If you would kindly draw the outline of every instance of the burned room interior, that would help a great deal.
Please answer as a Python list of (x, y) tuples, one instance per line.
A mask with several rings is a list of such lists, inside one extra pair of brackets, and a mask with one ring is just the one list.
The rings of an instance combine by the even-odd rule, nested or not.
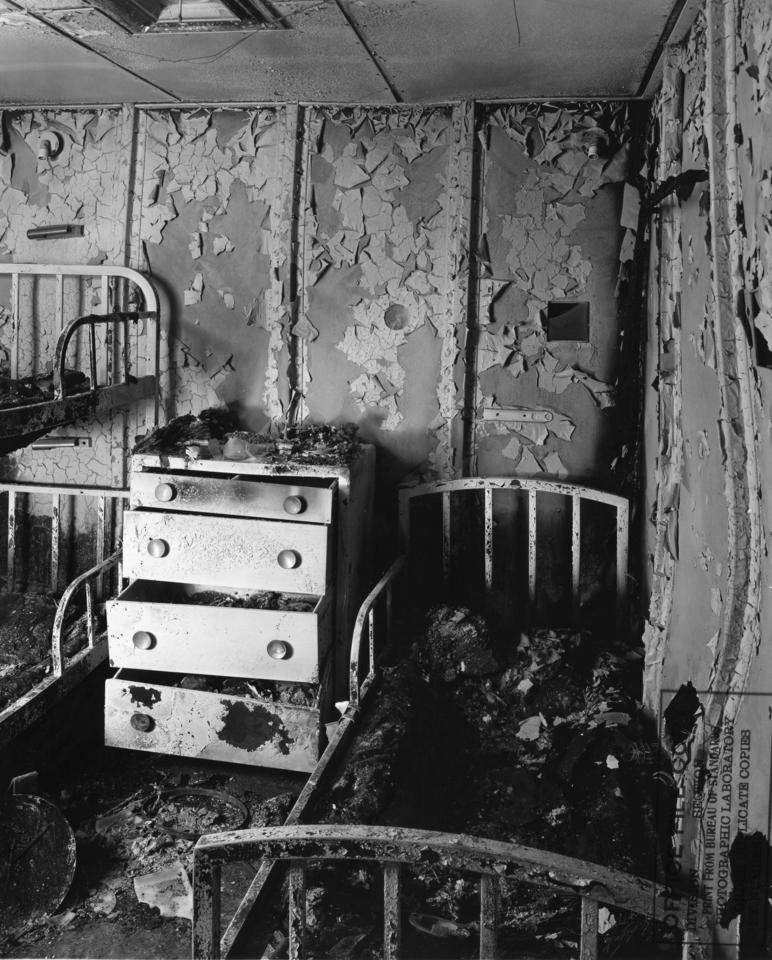
[(24, 0), (0, 0), (0, 955), (17, 958), (492, 958), (741, 960), (772, 955), (772, 656), (766, 650), (772, 509), (762, 490), (772, 468), (772, 15), (768, 0)]

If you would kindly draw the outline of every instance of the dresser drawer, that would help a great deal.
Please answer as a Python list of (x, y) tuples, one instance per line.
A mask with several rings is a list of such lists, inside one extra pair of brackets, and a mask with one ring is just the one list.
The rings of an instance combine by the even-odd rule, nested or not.
[[(245, 602), (256, 596), (244, 591), (212, 591), (202, 586), (139, 580), (134, 582), (117, 598), (106, 602), (110, 665), (138, 669), (286, 681), (316, 683), (319, 679), (319, 664), (330, 644), (329, 597), (313, 597), (290, 594), (272, 595), (270, 608), (260, 609), (238, 606), (217, 605), (218, 600)], [(294, 604), (304, 609), (280, 609)]]
[(328, 526), (321, 525), (150, 511), (128, 511), (124, 516), (123, 574), (128, 578), (235, 588), (276, 590), (280, 592), (325, 595), (327, 586), (328, 552), (327, 548)]
[(331, 523), (335, 481), (328, 480), (321, 486), (276, 481), (263, 477), (196, 476), (184, 473), (136, 472), (131, 477), (130, 504), (132, 508), (157, 508), (166, 511), (211, 513), (236, 516), (291, 520), (302, 523)]
[(319, 755), (320, 739), (320, 714), (316, 708), (293, 706), (212, 692), (181, 688), (159, 681), (158, 676), (129, 671), (121, 671), (105, 683), (105, 744), (109, 746), (307, 772), (313, 770)]

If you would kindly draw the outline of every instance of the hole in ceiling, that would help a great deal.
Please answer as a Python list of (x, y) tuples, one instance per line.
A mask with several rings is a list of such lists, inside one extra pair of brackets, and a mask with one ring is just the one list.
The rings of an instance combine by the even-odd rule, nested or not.
[(278, 19), (275, 11), (268, 0), (124, 0), (117, 6), (113, 0), (94, 0), (93, 4), (109, 16), (116, 19), (133, 32), (208, 32), (226, 30), (253, 29), (267, 26), (276, 27), (287, 27), (286, 22)]

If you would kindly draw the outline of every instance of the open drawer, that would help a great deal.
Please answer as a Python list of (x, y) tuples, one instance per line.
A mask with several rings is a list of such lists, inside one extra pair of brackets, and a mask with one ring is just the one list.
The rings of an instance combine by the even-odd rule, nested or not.
[(105, 684), (105, 742), (108, 746), (306, 772), (313, 770), (320, 752), (320, 710), (316, 707), (300, 706), (179, 686), (180, 676), (122, 670)]
[(314, 683), (319, 681), (319, 665), (329, 648), (331, 633), (329, 596), (277, 594), (185, 584), (139, 580), (134, 582), (115, 599), (106, 603), (111, 665), (139, 669)]
[(331, 523), (336, 480), (326, 479), (318, 485), (292, 483), (285, 478), (278, 480), (270, 477), (250, 475), (225, 476), (190, 472), (141, 471), (131, 474), (131, 508), (153, 508), (174, 511), (207, 513), (327, 524)]

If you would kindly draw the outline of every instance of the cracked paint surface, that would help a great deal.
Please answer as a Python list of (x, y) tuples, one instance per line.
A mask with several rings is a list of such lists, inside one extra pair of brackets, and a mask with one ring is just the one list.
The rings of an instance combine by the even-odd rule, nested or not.
[(453, 474), (452, 432), (457, 410), (456, 364), (460, 320), (449, 301), (456, 277), (457, 259), (450, 255), (451, 234), (462, 190), (456, 178), (453, 113), (448, 107), (381, 110), (319, 108), (313, 112), (309, 123), (304, 226), (304, 290), (300, 315), (292, 333), (304, 342), (300, 350), (306, 357), (300, 384), (311, 418), (358, 421), (365, 434), (389, 449), (407, 467), (421, 465), (428, 476)]
[(286, 108), (256, 109), (149, 110), (144, 117), (144, 149), (141, 156), (142, 185), (137, 243), (141, 248), (140, 264), (164, 279), (168, 289), (173, 323), (168, 347), (170, 371), (166, 385), (176, 416), (222, 402), (234, 408), (251, 428), (260, 429), (281, 417), (283, 408), (279, 395), (279, 366), (282, 352), (288, 246), (277, 216), (286, 188)]
[[(627, 175), (629, 147), (629, 118), (624, 104), (519, 104), (488, 108), (477, 131), (483, 154), (483, 207), (478, 258), (480, 327), (477, 348), (478, 391), (476, 417), (477, 473), (586, 479), (608, 484), (619, 445), (613, 410), (613, 389), (620, 332), (614, 297), (619, 262), (630, 258), (630, 214), (622, 203), (622, 185)], [(590, 301), (590, 343), (547, 341), (546, 312), (549, 301)], [(515, 423), (486, 416), (486, 412), (510, 408), (551, 412), (552, 419), (544, 423)], [(603, 135), (605, 155), (591, 159), (586, 151), (589, 136)]]
[[(652, 335), (648, 348), (646, 459), (652, 466), (647, 495), (650, 606), (644, 639), (646, 650), (644, 701), (655, 716), (661, 711), (660, 695), (690, 680), (700, 693), (702, 708), (686, 756), (705, 759), (713, 731), (730, 727), (753, 732), (752, 773), (742, 809), (735, 775), (722, 800), (723, 837), (710, 845), (700, 831), (685, 837), (685, 872), (693, 868), (711, 902), (719, 908), (727, 895), (716, 883), (716, 865), (728, 861), (730, 838), (738, 832), (768, 831), (770, 760), (767, 707), (772, 663), (766, 637), (770, 624), (769, 538), (772, 514), (763, 492), (772, 473), (772, 421), (770, 417), (769, 260), (772, 231), (772, 153), (769, 148), (772, 114), (768, 66), (772, 57), (772, 16), (767, 3), (707, 0), (684, 43), (669, 50), (663, 86), (653, 111), (659, 133), (657, 182), (683, 170), (706, 170), (710, 180), (695, 186), (688, 197), (663, 199), (653, 223), (655, 275), (648, 299)], [(717, 926), (713, 957), (736, 956), (736, 924)], [(681, 782), (685, 809), (703, 808), (709, 781), (699, 795), (688, 777)], [(716, 754), (723, 765), (725, 740)]]

